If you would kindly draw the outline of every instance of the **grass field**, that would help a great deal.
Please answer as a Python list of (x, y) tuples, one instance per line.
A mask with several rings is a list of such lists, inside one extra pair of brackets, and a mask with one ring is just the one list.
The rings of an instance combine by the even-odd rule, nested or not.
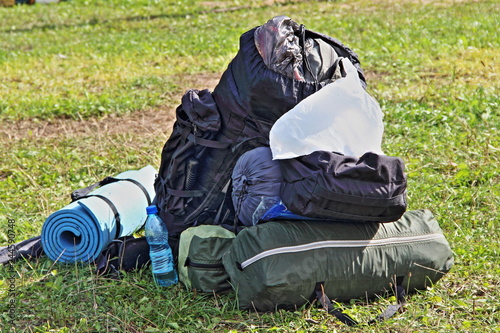
[[(430, 209), (435, 214), (455, 254), (455, 266), (435, 287), (411, 297), (404, 313), (378, 325), (348, 328), (315, 307), (304, 307), (294, 312), (261, 313), (240, 311), (234, 294), (223, 296), (205, 295), (186, 290), (181, 284), (164, 291), (155, 287), (149, 269), (127, 274), (120, 282), (95, 276), (92, 265), (58, 265), (45, 258), (0, 268), (0, 332), (369, 332), (500, 332), (500, 133), (500, 37), (499, 4), (495, 1), (466, 0), (308, 1), (242, 1), (75, 0), (54, 4), (0, 8), (0, 233), (0, 245), (39, 235), (45, 218), (68, 203), (70, 192), (110, 175), (151, 164), (158, 169), (161, 149), (169, 134), (175, 109), (185, 89), (213, 88), (238, 49), (239, 35), (276, 15), (285, 14), (310, 29), (336, 37), (358, 53), (368, 81), (368, 92), (378, 100), (385, 114), (384, 152), (404, 159), (409, 181), (409, 209)], [(373, 318), (390, 300), (371, 303), (356, 301), (342, 306), (361, 323)]]

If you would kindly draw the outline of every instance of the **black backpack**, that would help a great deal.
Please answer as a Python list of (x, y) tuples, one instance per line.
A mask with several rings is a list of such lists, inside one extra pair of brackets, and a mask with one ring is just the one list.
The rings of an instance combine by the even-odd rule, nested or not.
[[(238, 158), (245, 152), (256, 147), (269, 145), (269, 132), (275, 121), (305, 98), (320, 89), (323, 85), (317, 82), (299, 81), (273, 71), (266, 66), (255, 45), (254, 36), (255, 28), (241, 35), (239, 51), (226, 70), (212, 93), (207, 90), (189, 90), (182, 98), (182, 103), (176, 110), (176, 118), (171, 135), (165, 144), (161, 156), (161, 162), (158, 176), (155, 182), (156, 197), (155, 202), (159, 209), (159, 215), (168, 226), (170, 242), (175, 254), (180, 233), (188, 227), (200, 224), (218, 224), (234, 219), (234, 210), (229, 196), (231, 173)], [(302, 38), (319, 38), (331, 45), (339, 57), (347, 57), (354, 65), (364, 86), (366, 82), (356, 54), (337, 40), (328, 36), (305, 29), (301, 25)]]

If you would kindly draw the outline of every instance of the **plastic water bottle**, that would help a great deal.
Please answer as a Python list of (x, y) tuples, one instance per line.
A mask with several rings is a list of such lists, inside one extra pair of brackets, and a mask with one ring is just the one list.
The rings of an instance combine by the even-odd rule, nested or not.
[(146, 238), (150, 248), (150, 257), (152, 264), (152, 269), (154, 280), (157, 285), (165, 287), (173, 285), (178, 282), (178, 276), (175, 269), (172, 251), (168, 243), (168, 231), (165, 224), (157, 214), (158, 210), (156, 205), (147, 206), (147, 218), (145, 226), (145, 230)]

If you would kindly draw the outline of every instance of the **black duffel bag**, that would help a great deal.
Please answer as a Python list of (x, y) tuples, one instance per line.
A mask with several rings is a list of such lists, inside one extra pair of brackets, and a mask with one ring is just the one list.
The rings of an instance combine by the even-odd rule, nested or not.
[(279, 160), (284, 180), (280, 191), (280, 195), (283, 202), (290, 211), (296, 214), (308, 217), (341, 221), (374, 222), (390, 222), (398, 220), (406, 210), (406, 176), (404, 172), (404, 163), (401, 158), (367, 152), (359, 158), (326, 151), (317, 151), (308, 155), (290, 159)]

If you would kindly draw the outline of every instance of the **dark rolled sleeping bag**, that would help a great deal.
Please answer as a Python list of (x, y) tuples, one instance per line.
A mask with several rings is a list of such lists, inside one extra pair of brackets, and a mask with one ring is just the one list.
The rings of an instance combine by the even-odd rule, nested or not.
[(272, 160), (272, 154), (270, 148), (266, 147), (259, 147), (244, 153), (238, 160), (233, 170), (232, 177), (232, 199), (235, 210), (241, 223), (246, 226), (253, 226), (252, 217), (254, 212), (261, 202), (263, 198), (269, 198), (278, 197), (282, 181), (281, 169), (278, 161)]

